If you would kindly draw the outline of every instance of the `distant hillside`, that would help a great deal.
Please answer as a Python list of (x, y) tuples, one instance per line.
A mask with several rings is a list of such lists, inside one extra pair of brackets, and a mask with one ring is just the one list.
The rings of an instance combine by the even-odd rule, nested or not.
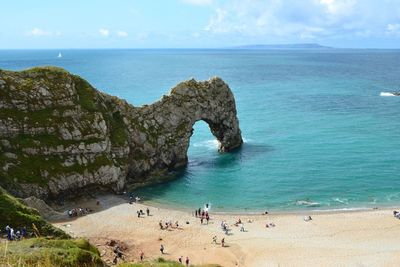
[(246, 45), (231, 47), (229, 48), (238, 49), (330, 49), (333, 47), (323, 46), (322, 45), (315, 43), (302, 43), (298, 44), (262, 44), (250, 45)]

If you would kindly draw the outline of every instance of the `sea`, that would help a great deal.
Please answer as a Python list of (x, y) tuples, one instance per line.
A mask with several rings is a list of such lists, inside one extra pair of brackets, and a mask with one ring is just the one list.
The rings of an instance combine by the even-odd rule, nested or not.
[(138, 189), (134, 193), (153, 204), (191, 210), (209, 203), (211, 210), (222, 212), (297, 211), (308, 210), (348, 210), (400, 206), (400, 97), (393, 96), (391, 92), (400, 90), (400, 50), (315, 49), (299, 50), (192, 49), (106, 50), (0, 50), (0, 69), (20, 70), (36, 66), (53, 65), (61, 67), (88, 80), (92, 85), (100, 90), (127, 100), (131, 104), (137, 106), (153, 103), (180, 81), (190, 79), (205, 80), (217, 75), (227, 82), (234, 94), (244, 143), (240, 150), (230, 153), (218, 154), (216, 141), (205, 122), (199, 120), (194, 127), (194, 133), (190, 141), (188, 166), (167, 182)]

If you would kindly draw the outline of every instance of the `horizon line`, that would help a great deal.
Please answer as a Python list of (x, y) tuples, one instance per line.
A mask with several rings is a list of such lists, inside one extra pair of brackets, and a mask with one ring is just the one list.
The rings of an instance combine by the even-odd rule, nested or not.
[(241, 46), (223, 47), (146, 47), (102, 47), (96, 48), (92, 47), (70, 48), (63, 47), (57, 48), (0, 48), (0, 51), (5, 50), (400, 50), (400, 47), (395, 48), (379, 47), (331, 47), (309, 48), (295, 48), (291, 47), (273, 48), (251, 48), (245, 46), (254, 46), (252, 45), (239, 45)]

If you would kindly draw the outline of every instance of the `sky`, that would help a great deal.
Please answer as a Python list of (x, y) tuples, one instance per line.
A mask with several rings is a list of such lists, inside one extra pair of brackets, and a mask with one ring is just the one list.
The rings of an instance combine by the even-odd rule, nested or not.
[(252, 44), (317, 43), (328, 46), (344, 48), (400, 48), (400, 0), (139, 0), (0, 0), (0, 49), (95, 48), (219, 48)]

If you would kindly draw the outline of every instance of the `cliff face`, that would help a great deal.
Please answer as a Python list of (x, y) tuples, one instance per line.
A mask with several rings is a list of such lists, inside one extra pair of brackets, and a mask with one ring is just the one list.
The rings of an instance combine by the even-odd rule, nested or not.
[(228, 86), (219, 77), (204, 82), (188, 81), (178, 84), (169, 94), (153, 104), (140, 107), (134, 107), (124, 101), (97, 91), (83, 79), (58, 68), (47, 67), (32, 69), (20, 72), (0, 71), (0, 185), (17, 195), (23, 197), (32, 195), (44, 198), (55, 197), (61, 194), (76, 194), (81, 188), (94, 187), (110, 188), (115, 191), (121, 191), (127, 183), (144, 183), (172, 169), (186, 165), (189, 142), (195, 121), (204, 120), (209, 124), (212, 133), (220, 142), (220, 151), (229, 151), (242, 145), (242, 140), (237, 117), (234, 98)]

